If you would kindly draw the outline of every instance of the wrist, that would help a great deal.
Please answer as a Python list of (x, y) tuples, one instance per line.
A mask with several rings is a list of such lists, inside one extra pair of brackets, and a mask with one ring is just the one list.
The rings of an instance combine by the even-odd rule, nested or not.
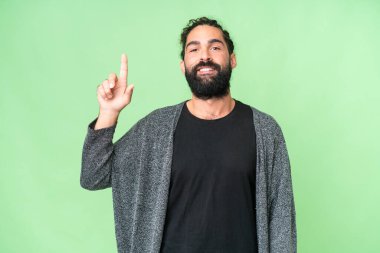
[(118, 117), (120, 113), (119, 111), (108, 110), (100, 109), (99, 112), (99, 117), (102, 116), (100, 117), (109, 118), (118, 118)]
[(116, 125), (118, 119), (119, 113), (120, 112), (106, 111), (101, 110), (99, 113), (97, 121), (95, 125), (95, 130), (103, 128), (110, 127)]

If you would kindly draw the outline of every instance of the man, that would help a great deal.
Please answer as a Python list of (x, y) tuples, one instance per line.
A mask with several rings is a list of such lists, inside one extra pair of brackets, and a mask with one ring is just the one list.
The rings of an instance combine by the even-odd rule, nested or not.
[(231, 97), (229, 82), (232, 70), (237, 64), (233, 43), (228, 33), (216, 21), (204, 17), (190, 21), (181, 36), (182, 49), (180, 66), (192, 90), (192, 98), (179, 104), (155, 110), (135, 124), (123, 137), (113, 144), (112, 139), (120, 111), (132, 101), (133, 85), (127, 85), (127, 57), (122, 54), (119, 78), (113, 73), (98, 87), (99, 115), (89, 126), (83, 149), (81, 184), (85, 189), (96, 190), (112, 187), (118, 252), (232, 252), (256, 252), (263, 253), (296, 252), (296, 234), (295, 211), (289, 161), (285, 143), (280, 127), (272, 117)]

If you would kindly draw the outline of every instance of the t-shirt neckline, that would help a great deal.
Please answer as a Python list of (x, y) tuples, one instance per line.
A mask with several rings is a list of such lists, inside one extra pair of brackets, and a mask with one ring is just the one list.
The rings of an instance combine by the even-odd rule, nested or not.
[(190, 100), (186, 100), (184, 103), (184, 108), (187, 115), (193, 119), (198, 121), (201, 122), (216, 122), (223, 121), (231, 117), (236, 113), (237, 109), (238, 103), (240, 103), (238, 100), (234, 99), (233, 99), (235, 102), (235, 104), (232, 110), (226, 115), (220, 118), (214, 119), (203, 119), (196, 116), (192, 114), (189, 110), (187, 106), (187, 102)]

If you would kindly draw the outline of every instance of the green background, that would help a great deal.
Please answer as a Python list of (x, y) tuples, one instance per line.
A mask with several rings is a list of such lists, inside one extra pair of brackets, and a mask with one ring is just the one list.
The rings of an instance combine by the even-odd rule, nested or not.
[(97, 115), (96, 86), (112, 72), (118, 73), (120, 54), (126, 52), (129, 57), (129, 81), (135, 85), (133, 101), (122, 113), (115, 136), (116, 140), (139, 119), (156, 108), (177, 103), (190, 98), (190, 92), (179, 67), (179, 34), (189, 19), (205, 15), (218, 19), (230, 33), (235, 43), (238, 66), (234, 71), (231, 84), (233, 97), (274, 116), (282, 127), (287, 143), (292, 166), (292, 173), (297, 215), (298, 247), (299, 252), (331, 253), (380, 252), (380, 183), (379, 139), (380, 77), (380, 4), (379, 0), (265, 1), (101, 1), (34, 1), (0, 0), (0, 7), (0, 141), (1, 145), (0, 174), (0, 252), (116, 252), (111, 190), (91, 192), (81, 188), (79, 182), (82, 147), (88, 125)]

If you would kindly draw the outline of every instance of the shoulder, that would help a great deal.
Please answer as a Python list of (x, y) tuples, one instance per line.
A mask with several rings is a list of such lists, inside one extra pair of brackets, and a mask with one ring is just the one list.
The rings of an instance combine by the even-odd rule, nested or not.
[(154, 110), (146, 116), (146, 118), (153, 119), (157, 118), (156, 117), (160, 118), (161, 117), (171, 116), (171, 115), (175, 114), (181, 110), (184, 104), (184, 102), (179, 103), (174, 105), (167, 106), (160, 108)]
[(145, 133), (153, 134), (164, 131), (172, 131), (176, 124), (183, 106), (184, 102), (182, 102), (177, 104), (163, 107), (154, 110), (142, 118), (134, 125), (130, 131), (134, 133), (140, 134)]
[(278, 128), (280, 128), (279, 124), (275, 118), (271, 115), (260, 110), (252, 106), (251, 107), (253, 113), (254, 119), (261, 127), (277, 129)]
[(278, 122), (273, 116), (254, 107), (250, 105), (249, 106), (252, 111), (253, 115), (253, 119), (255, 127), (256, 132), (260, 132), (260, 133), (264, 139), (283, 138), (283, 134), (280, 126)]
[(177, 104), (163, 107), (154, 110), (141, 119), (138, 123), (141, 125), (157, 125), (165, 124), (170, 123), (168, 124), (175, 122), (179, 115), (182, 109), (184, 102), (182, 102)]
[(168, 134), (172, 132), (175, 126), (180, 113), (183, 106), (184, 102), (182, 102), (177, 104), (156, 109), (151, 112), (142, 118), (138, 121), (117, 141), (116, 145), (121, 145), (128, 142), (138, 141), (144, 138), (154, 138), (158, 136), (162, 136)]
[(242, 104), (242, 105), (251, 109), (253, 116), (254, 123), (256, 126), (256, 128), (262, 129), (262, 128), (270, 130), (268, 129), (270, 129), (274, 130), (280, 127), (279, 126), (279, 125), (275, 118), (269, 114), (262, 111), (253, 106), (242, 102), (238, 100), (238, 102)]
[(278, 153), (286, 158), (287, 158), (287, 150), (286, 143), (283, 132), (278, 122), (273, 116), (263, 112), (251, 106), (253, 114), (254, 121), (254, 125), (258, 142), (262, 144), (262, 148), (264, 148), (266, 154), (269, 154), (270, 159), (272, 159), (274, 153)]

